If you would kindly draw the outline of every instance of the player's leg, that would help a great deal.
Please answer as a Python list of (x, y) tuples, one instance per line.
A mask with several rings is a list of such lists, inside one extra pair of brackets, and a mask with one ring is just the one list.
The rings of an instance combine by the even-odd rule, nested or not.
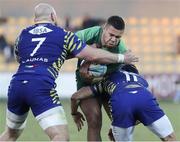
[(8, 90), (8, 100), (6, 116), (6, 127), (5, 131), (1, 134), (0, 139), (0, 141), (13, 141), (17, 140), (17, 139), (20, 135), (25, 127), (27, 115), (28, 115), (29, 107), (24, 103), (24, 99), (21, 96), (23, 91), (22, 86), (22, 82), (17, 80), (12, 80)]
[(127, 128), (123, 128), (116, 126), (112, 126), (112, 130), (115, 141), (128, 141), (129, 142), (133, 140), (133, 136), (134, 126), (129, 127)]
[(58, 126), (53, 126), (46, 129), (45, 131), (48, 136), (49, 136), (51, 141), (60, 141), (58, 140), (65, 141), (69, 141), (68, 129), (67, 125), (56, 125)]
[(139, 96), (142, 98), (138, 98), (144, 101), (139, 105), (138, 106), (136, 113), (137, 118), (146, 126), (155, 134), (162, 140), (165, 141), (175, 141), (175, 137), (173, 128), (171, 124), (171, 123), (168, 118), (164, 113), (163, 111), (159, 106), (158, 102), (157, 102), (155, 97), (146, 89), (143, 89), (139, 91)]
[(112, 111), (111, 109), (111, 111), (113, 120), (112, 123), (112, 131), (115, 141), (132, 141), (133, 139), (133, 135), (134, 127), (136, 123), (136, 121), (133, 114), (134, 114), (133, 109), (134, 111), (134, 99), (132, 99), (132, 97), (134, 94), (129, 93), (129, 90), (120, 90), (119, 92), (115, 93), (111, 96), (110, 103)]
[(174, 131), (170, 121), (166, 115), (162, 116), (162, 117), (151, 124), (147, 126), (151, 131), (155, 134), (163, 141), (176, 141), (176, 139)]
[(48, 135), (51, 141), (68, 141), (69, 139), (67, 126), (67, 122), (64, 110), (60, 102), (60, 100), (56, 90), (55, 91), (55, 86), (53, 83), (39, 79), (38, 80), (34, 79), (35, 80), (31, 80), (31, 84), (33, 88), (36, 88), (36, 92), (32, 94), (35, 95), (33, 97), (31, 94), (31, 98), (30, 105), (31, 109), (39, 124), (47, 135)]
[(86, 118), (88, 127), (87, 138), (88, 141), (101, 141), (101, 133), (100, 135), (102, 124), (102, 116), (101, 107), (97, 99), (93, 97), (94, 98), (89, 98), (81, 101), (80, 105), (81, 109), (84, 114)]
[(24, 129), (26, 124), (26, 121), (27, 113), (23, 115), (17, 115), (13, 113), (8, 110), (7, 109), (6, 120), (6, 125), (7, 125), (5, 130), (0, 136), (0, 141), (16, 141), (19, 136), (20, 136)]
[(176, 138), (174, 131), (173, 133), (172, 133), (169, 135), (163, 138), (160, 139), (163, 141), (167, 141), (172, 142), (173, 141), (177, 141)]
[[(80, 106), (82, 111), (84, 114), (86, 118), (88, 127), (87, 134), (87, 140), (90, 141), (101, 141), (101, 135), (100, 133), (102, 125), (102, 117), (101, 106), (97, 99), (95, 98), (89, 98), (84, 100), (83, 99), (80, 103)], [(87, 85), (81, 78), (77, 70), (76, 72), (77, 88), (78, 89), (79, 89)]]
[(58, 106), (50, 109), (42, 113), (35, 117), (40, 125), (45, 132), (49, 137), (51, 141), (67, 141), (69, 140), (68, 129), (67, 123), (64, 110), (63, 110), (62, 106)]
[(101, 101), (105, 111), (106, 111), (107, 114), (110, 120), (112, 120), (111, 110), (111, 106), (109, 101), (110, 97), (107, 93), (107, 96), (105, 93), (103, 96), (102, 94), (102, 98)]
[(16, 141), (17, 139), (21, 134), (23, 130), (13, 129), (12, 129), (8, 127), (6, 127), (6, 129), (0, 136), (0, 141)]

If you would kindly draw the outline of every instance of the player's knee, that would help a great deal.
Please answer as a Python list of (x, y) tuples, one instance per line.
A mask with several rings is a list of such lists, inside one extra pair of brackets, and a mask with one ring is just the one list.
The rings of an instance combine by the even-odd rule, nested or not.
[(63, 134), (63, 135), (60, 133), (54, 133), (54, 134), (50, 136), (50, 140), (53, 141), (69, 141), (69, 137), (68, 134)]
[(24, 129), (15, 129), (7, 128), (6, 132), (9, 138), (9, 139), (14, 140), (16, 140), (21, 134), (23, 130)]
[(163, 141), (176, 141), (176, 138), (174, 132), (169, 135), (163, 138), (160, 139)]
[(60, 126), (55, 126), (47, 128), (45, 131), (46, 133), (49, 137), (51, 141), (69, 141), (69, 139), (68, 130), (66, 125), (58, 125)]

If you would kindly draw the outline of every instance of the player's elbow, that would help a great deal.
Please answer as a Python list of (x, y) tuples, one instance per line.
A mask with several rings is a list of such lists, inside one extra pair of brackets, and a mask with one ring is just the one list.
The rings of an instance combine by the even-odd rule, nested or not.
[(79, 99), (76, 93), (74, 93), (71, 97), (72, 102), (73, 101), (77, 101)]

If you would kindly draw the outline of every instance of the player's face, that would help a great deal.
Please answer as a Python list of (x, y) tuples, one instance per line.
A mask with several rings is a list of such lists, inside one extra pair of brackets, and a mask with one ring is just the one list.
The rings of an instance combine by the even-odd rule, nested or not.
[(124, 32), (124, 30), (120, 30), (116, 29), (112, 26), (110, 25), (106, 25), (103, 29), (102, 37), (101, 39), (102, 45), (108, 47), (108, 48), (112, 48), (117, 46), (120, 40), (120, 39), (122, 36)]

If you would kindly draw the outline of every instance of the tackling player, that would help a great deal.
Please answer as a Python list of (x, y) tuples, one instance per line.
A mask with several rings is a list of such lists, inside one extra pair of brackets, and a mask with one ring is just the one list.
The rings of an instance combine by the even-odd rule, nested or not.
[(100, 95), (107, 94), (111, 97), (110, 99), (110, 103), (112, 111), (112, 119), (113, 117), (112, 126), (112, 130), (115, 141), (133, 141), (133, 134), (134, 128), (136, 124), (136, 121), (140, 121), (142, 123), (150, 130), (155, 134), (163, 141), (174, 141), (176, 140), (174, 132), (171, 123), (168, 118), (160, 107), (152, 93), (147, 89), (148, 85), (147, 81), (143, 77), (138, 74), (138, 70), (132, 65), (125, 65), (121, 70), (114, 72), (105, 78), (103, 81), (88, 87), (84, 87), (82, 88), (72, 95), (71, 100), (71, 108), (73, 116), (76, 117), (76, 123), (78, 130), (82, 127), (84, 119), (82, 114), (78, 110), (78, 101), (94, 95)]
[[(121, 17), (117, 16), (110, 16), (107, 21), (103, 27), (99, 26), (97, 26), (90, 28), (85, 29), (77, 32), (76, 34), (80, 39), (84, 40), (87, 44), (95, 46), (96, 48), (100, 48), (111, 52), (114, 53), (129, 54), (129, 52), (126, 47), (124, 42), (121, 38), (124, 32), (125, 27), (125, 23), (123, 19)], [(101, 99), (96, 97), (92, 98), (89, 98), (85, 100), (81, 100), (80, 106), (87, 120), (88, 127), (87, 138), (88, 141), (101, 141), (101, 135), (100, 135), (102, 124), (102, 118), (101, 105), (103, 104), (106, 111), (109, 114), (107, 105), (108, 99), (109, 98), (105, 98)], [(77, 88), (78, 89), (79, 89), (85, 86), (89, 85), (89, 83), (85, 81), (81, 75), (82, 74), (86, 74), (86, 70), (81, 65), (83, 60), (79, 60), (78, 63), (76, 72)], [(108, 72), (111, 72), (118, 69), (120, 65), (121, 64), (110, 64), (112, 65), (108, 65)], [(85, 64), (84, 67), (86, 66)]]
[(124, 61), (127, 62), (133, 62), (138, 60), (134, 55), (130, 54), (129, 55), (115, 54), (99, 49), (95, 49), (87, 45), (83, 42), (75, 35), (71, 32), (66, 31), (63, 29), (57, 26), (57, 18), (56, 13), (53, 7), (48, 4), (44, 3), (39, 3), (35, 8), (35, 24), (23, 30), (20, 35), (17, 39), (15, 46), (15, 53), (18, 61), (20, 65), (17, 71), (13, 76), (8, 90), (8, 99), (6, 121), (7, 126), (6, 130), (2, 133), (0, 137), (0, 141), (15, 141), (20, 135), (25, 127), (27, 115), (28, 115), (29, 109), (31, 109), (36, 119), (44, 131), (49, 137), (51, 141), (65, 141), (69, 140), (68, 132), (67, 127), (67, 123), (64, 111), (59, 99), (58, 95), (55, 89), (56, 85), (55, 80), (63, 63), (69, 56), (76, 57), (95, 62), (110, 63), (116, 63)]

